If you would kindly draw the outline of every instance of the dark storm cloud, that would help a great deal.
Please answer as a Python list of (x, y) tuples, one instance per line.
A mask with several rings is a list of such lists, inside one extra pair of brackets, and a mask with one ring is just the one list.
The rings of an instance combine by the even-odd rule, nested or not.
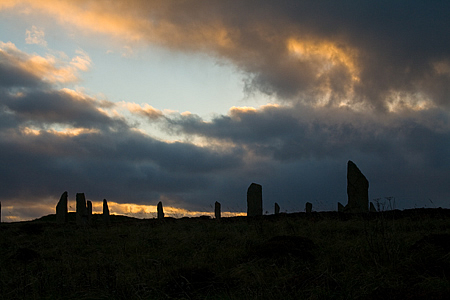
[(81, 98), (63, 90), (58, 91), (50, 89), (44, 90), (25, 90), (18, 95), (12, 95), (4, 92), (0, 101), (4, 111), (8, 111), (8, 115), (13, 114), (17, 122), (36, 126), (56, 124), (64, 124), (82, 128), (115, 127), (119, 126), (126, 127), (125, 121), (111, 118), (98, 110), (99, 104), (89, 97)]
[[(403, 153), (410, 155), (414, 153), (430, 160), (429, 163), (438, 162), (448, 164), (449, 160), (444, 153), (450, 149), (449, 117), (438, 112), (417, 112), (415, 118), (405, 117), (394, 119), (370, 120), (363, 114), (359, 115), (349, 112), (343, 112), (337, 109), (324, 112), (319, 109), (312, 109), (303, 105), (292, 107), (266, 106), (259, 110), (239, 109), (233, 109), (228, 116), (218, 116), (208, 123), (195, 115), (180, 116), (168, 120), (170, 128), (179, 132), (233, 143), (240, 146), (244, 146), (257, 154), (281, 161), (313, 158), (317, 159), (341, 157), (347, 153), (353, 152), (369, 153), (382, 157), (391, 155), (401, 157)], [(443, 123), (442, 131), (434, 128)], [(428, 118), (438, 120), (437, 122), (429, 122)]]
[(247, 177), (264, 184), (268, 202), (277, 200), (293, 209), (298, 202), (315, 201), (322, 204), (322, 209), (336, 209), (331, 204), (341, 201), (346, 204), (346, 160), (354, 160), (369, 179), (371, 199), (392, 196), (397, 197), (397, 207), (432, 206), (428, 199), (433, 199), (436, 206), (449, 206), (444, 200), (450, 197), (446, 182), (450, 175), (450, 119), (448, 114), (435, 110), (417, 112), (394, 118), (368, 118), (365, 113), (357, 114), (336, 109), (315, 109), (302, 105), (293, 107), (267, 106), (258, 110), (250, 109), (232, 109), (228, 116), (219, 116), (208, 122), (195, 115), (180, 116), (168, 120), (171, 129), (185, 134), (197, 136), (245, 149), (254, 157), (259, 158), (260, 162), (248, 166), (242, 173), (242, 183)]
[[(350, 104), (361, 103), (380, 111), (386, 111), (391, 97), (400, 93), (408, 102), (416, 94), (439, 106), (449, 107), (450, 65), (450, 3), (446, 1), (293, 1), (289, 0), (235, 1), (206, 1), (191, 0), (180, 3), (176, 1), (135, 1), (136, 6), (120, 5), (109, 7), (112, 11), (121, 9), (132, 15), (149, 20), (148, 31), (143, 28), (142, 32), (148, 39), (182, 51), (205, 51), (231, 62), (248, 74), (247, 91), (258, 90), (291, 101), (301, 100), (314, 102), (326, 95), (330, 105), (337, 105), (344, 100)], [(300, 55), (295, 55), (295, 45), (299, 46)]]
[(153, 198), (157, 200), (163, 194), (189, 193), (207, 187), (209, 180), (207, 174), (236, 167), (240, 162), (240, 156), (238, 152), (222, 153), (184, 143), (167, 143), (155, 140), (145, 135), (125, 129), (114, 132), (105, 130), (95, 133), (84, 133), (74, 136), (70, 136), (44, 131), (37, 135), (13, 131), (4, 132), (0, 140), (1, 149), (0, 160), (2, 167), (1, 184), (2, 198), (6, 199), (15, 197), (36, 198), (57, 194), (60, 190), (84, 191), (94, 197), (106, 197), (117, 202), (130, 201), (136, 203), (145, 203)]

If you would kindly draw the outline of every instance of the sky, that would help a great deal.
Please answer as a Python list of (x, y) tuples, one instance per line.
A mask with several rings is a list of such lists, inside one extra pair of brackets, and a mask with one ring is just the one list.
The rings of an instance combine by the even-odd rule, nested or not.
[(101, 201), (107, 198), (112, 213), (148, 218), (156, 217), (156, 204), (161, 200), (169, 216), (177, 217), (212, 214), (215, 200), (220, 202), (226, 215), (246, 214), (246, 189), (253, 182), (263, 185), (263, 212), (272, 214), (275, 201), (284, 213), (304, 211), (305, 203), (311, 202), (315, 211), (337, 210), (337, 202), (347, 204), (346, 183), (347, 161), (353, 160), (369, 181), (369, 200), (383, 203), (395, 198), (395, 207), (401, 209), (421, 207), (450, 207), (450, 1), (383, 1), (211, 0), (129, 0), (125, 1), (87, 0), (2, 0), (0, 6), (0, 197), (3, 221), (29, 220), (52, 213), (62, 193), (68, 190), (70, 210), (74, 210), (75, 194), (83, 192), (94, 204), (94, 212), (101, 212)]

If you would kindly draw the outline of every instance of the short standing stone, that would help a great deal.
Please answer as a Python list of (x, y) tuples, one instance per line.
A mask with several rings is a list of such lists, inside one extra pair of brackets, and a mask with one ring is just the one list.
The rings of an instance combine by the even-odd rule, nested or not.
[(252, 183), (249, 187), (247, 191), (247, 216), (251, 217), (256, 216), (261, 216), (263, 212), (262, 197), (262, 186), (258, 184), (254, 183)]
[(164, 218), (164, 214), (163, 209), (162, 202), (160, 201), (157, 206), (157, 217), (158, 219), (162, 219)]
[(103, 221), (105, 224), (109, 224), (110, 222), (110, 214), (108, 206), (107, 201), (105, 198), (103, 201)]
[(92, 202), (88, 200), (87, 203), (87, 223), (90, 224), (92, 223)]
[(215, 204), (215, 217), (216, 219), (220, 219), (221, 217), (221, 205), (220, 203), (216, 201)]
[(60, 224), (63, 224), (67, 222), (68, 214), (68, 194), (66, 190), (61, 196), (59, 202), (57, 203), (56, 210), (56, 222)]
[(370, 202), (370, 212), (377, 212), (377, 211), (373, 203), (374, 202)]
[(345, 206), (344, 208), (344, 204), (343, 206), (339, 201), (338, 203), (338, 212), (344, 212)]
[(85, 225), (87, 222), (87, 212), (86, 201), (84, 193), (77, 193), (76, 196), (76, 221), (77, 225)]
[(346, 207), (346, 211), (353, 212), (367, 212), (369, 207), (368, 193), (369, 183), (366, 178), (359, 169), (352, 161), (348, 161), (347, 172), (347, 185), (348, 203)]
[(280, 212), (280, 207), (277, 202), (276, 204), (275, 202), (274, 212), (275, 214), (279, 214)]
[(306, 214), (307, 213), (311, 213), (312, 211), (312, 203), (308, 202), (306, 202), (305, 207)]

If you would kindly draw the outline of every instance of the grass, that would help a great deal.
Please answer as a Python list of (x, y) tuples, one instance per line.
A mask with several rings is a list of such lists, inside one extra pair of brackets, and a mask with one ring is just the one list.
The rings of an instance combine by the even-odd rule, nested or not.
[(445, 299), (450, 292), (450, 212), (442, 209), (419, 209), (401, 212), (388, 212), (365, 215), (346, 215), (337, 213), (285, 214), (250, 219), (239, 217), (217, 220), (204, 218), (153, 220), (141, 220), (112, 216), (112, 224), (105, 227), (98, 215), (93, 226), (80, 228), (75, 225), (72, 214), (70, 224), (60, 225), (53, 222), (55, 215), (28, 222), (0, 224), (0, 295), (5, 299), (381, 299)]

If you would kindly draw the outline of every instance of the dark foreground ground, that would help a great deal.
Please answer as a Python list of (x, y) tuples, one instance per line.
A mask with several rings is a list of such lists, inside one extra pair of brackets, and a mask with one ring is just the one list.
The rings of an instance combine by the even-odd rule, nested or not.
[(55, 216), (47, 216), (35, 221), (0, 224), (0, 298), (5, 299), (398, 299), (447, 299), (450, 294), (450, 211), (443, 209), (417, 209), (413, 210), (354, 215), (336, 213), (286, 214), (249, 219), (241, 217), (218, 220), (204, 218), (153, 220), (138, 220), (112, 215), (112, 225), (106, 226), (97, 215), (94, 225), (78, 229), (73, 219), (66, 226), (54, 223)]

